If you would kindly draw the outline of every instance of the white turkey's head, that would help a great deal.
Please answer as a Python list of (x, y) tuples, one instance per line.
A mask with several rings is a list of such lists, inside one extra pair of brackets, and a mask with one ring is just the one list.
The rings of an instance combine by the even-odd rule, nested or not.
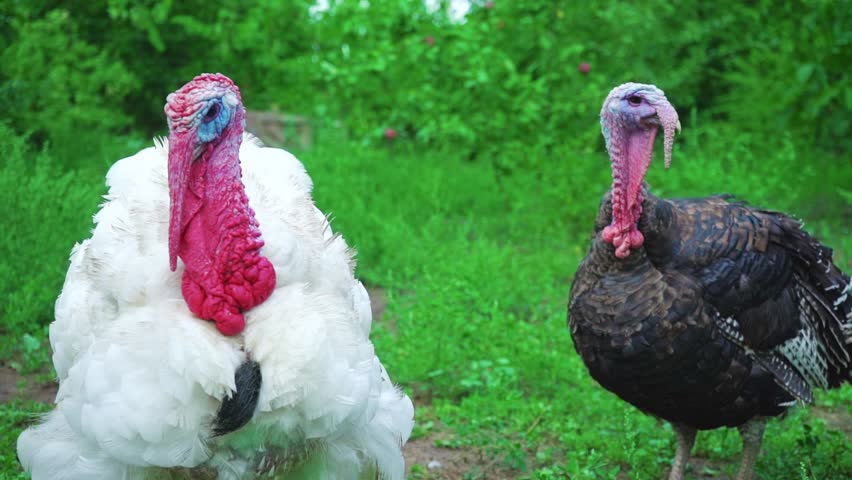
[(675, 135), (681, 128), (677, 113), (666, 97), (663, 91), (653, 85), (626, 83), (613, 89), (604, 102), (600, 116), (602, 131), (612, 165), (613, 179), (612, 196), (613, 216), (612, 223), (601, 232), (603, 240), (614, 245), (616, 257), (623, 258), (629, 256), (631, 248), (637, 248), (643, 244), (645, 238), (636, 226), (642, 211), (641, 185), (651, 161), (654, 141), (659, 127), (663, 126), (665, 163), (666, 169), (670, 166), (672, 149)]
[(233, 122), (240, 122), (240, 127), (244, 127), (244, 115), (239, 115), (243, 109), (239, 89), (228, 77), (220, 74), (201, 74), (168, 96), (164, 110), (167, 116), (170, 133), (170, 139), (174, 138), (185, 143), (190, 142), (195, 144), (196, 155), (203, 146), (221, 138), (223, 132)]
[(201, 74), (168, 97), (165, 110), (169, 120), (168, 176), (170, 200), (169, 233), (169, 253), (170, 269), (176, 270), (178, 257), (183, 260), (184, 267), (181, 290), (189, 310), (202, 319), (214, 321), (218, 330), (225, 335), (237, 335), (246, 326), (243, 312), (266, 300), (275, 287), (275, 272), (271, 262), (260, 254), (263, 243), (260, 230), (243, 185), (239, 153), (244, 129), (245, 111), (242, 105), (239, 90), (229, 78), (220, 74)]
[[(164, 110), (167, 116), (169, 127), (169, 181), (171, 205), (169, 236), (170, 266), (173, 271), (176, 267), (178, 245), (187, 220), (184, 216), (183, 206), (188, 184), (192, 181), (191, 174), (193, 164), (202, 159), (208, 159), (215, 151), (221, 158), (233, 158), (235, 165), (213, 165), (203, 171), (212, 178), (223, 176), (215, 169), (223, 169), (232, 174), (235, 166), (239, 175), (238, 151), (244, 125), (245, 113), (238, 88), (231, 79), (221, 74), (201, 74), (168, 96)], [(231, 138), (231, 142), (223, 143), (224, 138)]]

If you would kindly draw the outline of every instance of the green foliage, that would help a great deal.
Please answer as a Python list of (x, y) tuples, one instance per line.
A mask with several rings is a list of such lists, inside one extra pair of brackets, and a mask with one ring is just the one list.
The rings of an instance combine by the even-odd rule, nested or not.
[(16, 351), (22, 354), (18, 367), (27, 370), (42, 366), (49, 355), (48, 349), (39, 345), (45, 337), (46, 326), (52, 318), (53, 303), (60, 289), (68, 263), (68, 255), (74, 242), (82, 239), (91, 225), (90, 218), (97, 205), (99, 193), (103, 191), (103, 178), (71, 171), (64, 172), (56, 168), (56, 163), (47, 152), (36, 152), (27, 147), (24, 138), (16, 137), (7, 126), (0, 123), (0, 137), (7, 139), (0, 144), (0, 208), (4, 233), (0, 240), (0, 315), (0, 358), (6, 358)]
[[(282, 2), (229, 0), (222, 2), (155, 0), (101, 0), (66, 9), (51, 2), (16, 2), (0, 31), (8, 43), (0, 70), (1, 89), (10, 104), (9, 113), (18, 131), (37, 131), (57, 144), (82, 131), (121, 132), (130, 124), (148, 134), (163, 131), (162, 104), (165, 95), (201, 71), (222, 71), (237, 80), (249, 104), (311, 115), (318, 123), (329, 124), (341, 120), (357, 138), (377, 142), (386, 127), (399, 131), (400, 139), (459, 151), (509, 169), (530, 165), (530, 149), (551, 151), (568, 142), (601, 148), (596, 119), (599, 103), (611, 87), (628, 80), (657, 83), (681, 112), (732, 121), (736, 128), (765, 136), (788, 132), (835, 152), (849, 154), (851, 96), (849, 86), (851, 12), (831, 0), (793, 0), (745, 2), (664, 1), (595, 3), (531, 0), (476, 2), (463, 21), (452, 21), (443, 10), (430, 13), (419, 0), (332, 1), (329, 11), (310, 14), (311, 1)], [(591, 65), (588, 74), (577, 70), (581, 61)]]
[[(62, 6), (61, 2), (13, 2), (10, 16), (0, 19), (0, 32), (7, 42), (0, 67), (0, 92), (8, 105), (5, 111), (19, 132), (37, 132), (36, 140), (49, 140), (54, 143), (80, 142), (80, 135), (92, 130), (94, 144), (98, 135), (122, 133), (131, 125), (148, 135), (163, 131), (165, 126), (162, 110), (166, 95), (200, 72), (221, 71), (236, 78), (246, 97), (265, 106), (275, 100), (286, 100), (288, 108), (303, 107), (311, 97), (307, 93), (311, 85), (298, 75), (299, 69), (289, 67), (285, 59), (310, 52), (308, 8), (311, 2), (258, 2), (254, 7), (235, 0), (222, 2), (154, 0), (135, 2), (123, 0), (102, 0), (75, 4), (73, 9)], [(280, 94), (292, 90), (292, 96)]]
[[(17, 37), (0, 55), (0, 78), (8, 79), (0, 87), (0, 95), (4, 100), (4, 110), (21, 132), (32, 132), (40, 139), (46, 139), (56, 144), (75, 144), (96, 143), (103, 131), (117, 131), (129, 125), (132, 117), (113, 105), (127, 96), (131, 90), (138, 87), (138, 83), (122, 63), (114, 60), (104, 51), (86, 41), (67, 10), (50, 10), (44, 17), (32, 19), (24, 17), (13, 18), (11, 26)], [(78, 163), (79, 159), (71, 159), (68, 163)]]
[[(422, 142), (447, 146), (487, 158), (510, 159), (510, 165), (527, 162), (526, 153), (536, 147), (552, 148), (574, 139), (597, 140), (596, 110), (609, 88), (628, 80), (651, 82), (663, 87), (682, 113), (694, 109), (734, 120), (739, 128), (771, 134), (791, 129), (833, 149), (848, 151), (849, 113), (852, 104), (848, 81), (850, 12), (837, 9), (835, 2), (767, 1), (747, 5), (737, 2), (601, 2), (594, 6), (581, 2), (497, 1), (491, 9), (478, 2), (463, 23), (454, 23), (437, 14), (429, 15), (415, 2), (401, 3), (387, 0), (368, 3), (340, 2), (318, 24), (317, 73), (328, 93), (326, 100), (358, 133), (377, 137), (381, 128), (389, 125)], [(578, 72), (580, 62), (590, 63), (589, 74)]]
[(20, 468), (15, 454), (17, 438), (22, 428), (37, 419), (38, 415), (47, 412), (50, 408), (46, 405), (30, 401), (15, 401), (8, 403), (0, 403), (0, 478), (7, 480), (21, 480), (30, 479), (29, 475), (20, 473)]
[[(775, 1), (763, 0), (752, 4), (730, 3), (730, 12), (718, 21), (722, 30), (737, 39), (718, 46), (714, 60), (718, 66), (713, 73), (720, 84), (727, 86), (709, 107), (725, 114), (727, 119), (752, 131), (770, 131), (795, 130), (800, 137), (834, 150), (849, 152), (852, 142), (849, 135), (852, 124), (852, 92), (849, 74), (852, 13), (835, 0), (797, 0)], [(749, 32), (745, 36), (737, 32)]]

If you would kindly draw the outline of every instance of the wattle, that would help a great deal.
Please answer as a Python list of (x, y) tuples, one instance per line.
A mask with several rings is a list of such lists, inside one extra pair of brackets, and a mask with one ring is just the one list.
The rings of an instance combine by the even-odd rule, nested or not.
[(615, 246), (615, 256), (622, 259), (629, 256), (631, 248), (638, 248), (644, 244), (644, 235), (638, 230), (637, 225), (642, 213), (642, 198), (641, 188), (645, 175), (650, 164), (654, 140), (657, 132), (656, 127), (648, 130), (623, 134), (620, 129), (613, 129), (609, 147), (612, 163), (613, 178), (612, 199), (612, 223), (603, 229), (602, 236), (603, 240)]
[(179, 253), (186, 267), (182, 279), (182, 293), (190, 310), (202, 319), (214, 321), (218, 330), (225, 335), (238, 335), (246, 325), (243, 312), (265, 301), (274, 290), (276, 278), (274, 266), (259, 252), (264, 245), (258, 224), (250, 207), (239, 174), (239, 163), (229, 175), (211, 173), (209, 164), (205, 183), (195, 188), (187, 189), (184, 200), (185, 210), (193, 213), (181, 237)]

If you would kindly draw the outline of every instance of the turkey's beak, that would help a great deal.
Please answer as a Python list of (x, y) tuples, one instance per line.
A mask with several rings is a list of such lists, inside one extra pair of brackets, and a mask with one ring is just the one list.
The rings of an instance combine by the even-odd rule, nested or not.
[(178, 249), (186, 222), (183, 216), (183, 207), (186, 191), (188, 187), (191, 165), (201, 152), (201, 146), (196, 143), (197, 136), (191, 130), (178, 133), (172, 132), (169, 137), (168, 172), (170, 199), (169, 238), (169, 258), (171, 271), (175, 271), (177, 264)]

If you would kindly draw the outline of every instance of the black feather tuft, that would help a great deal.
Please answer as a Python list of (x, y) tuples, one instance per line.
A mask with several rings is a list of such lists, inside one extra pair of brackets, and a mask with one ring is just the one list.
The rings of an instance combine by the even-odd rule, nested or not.
[(235, 381), (236, 389), (234, 393), (223, 400), (213, 425), (213, 436), (220, 436), (235, 431), (247, 424), (253, 416), (257, 405), (262, 379), (260, 365), (253, 361), (246, 361), (235, 371)]

